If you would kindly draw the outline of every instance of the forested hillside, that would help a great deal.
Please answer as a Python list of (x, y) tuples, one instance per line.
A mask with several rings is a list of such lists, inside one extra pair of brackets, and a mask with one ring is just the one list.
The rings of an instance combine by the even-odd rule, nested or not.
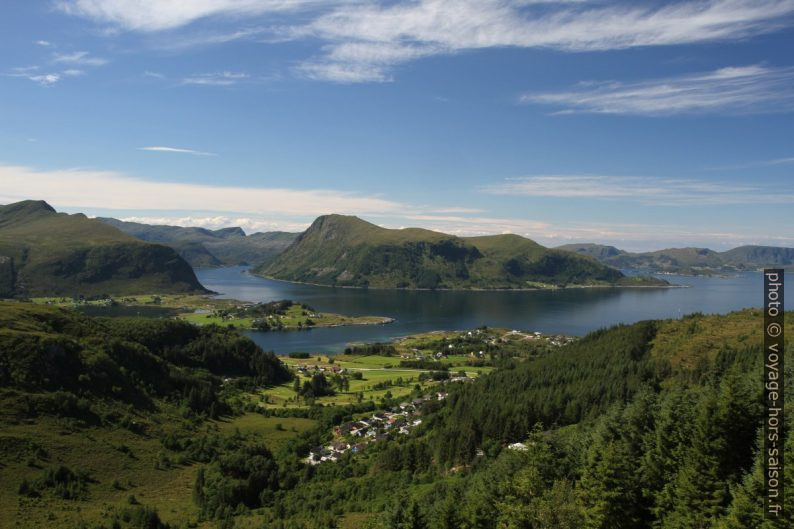
[(270, 262), (253, 269), (253, 273), (279, 279), (328, 285), (385, 288), (455, 289), (478, 288), (550, 288), (570, 286), (666, 286), (666, 282), (651, 277), (627, 277), (618, 270), (602, 265), (594, 259), (580, 256), (564, 251), (548, 249), (529, 239), (512, 234), (475, 237), (460, 237), (418, 228), (386, 229), (352, 216), (326, 215), (319, 218), (282, 253)]
[[(292, 376), (278, 360), (232, 330), (168, 320), (92, 319), (67, 310), (16, 303), (0, 303), (0, 499), (0, 524), (23, 527), (140, 527), (178, 527), (424, 529), (586, 528), (747, 529), (775, 528), (762, 518), (762, 457), (758, 445), (761, 420), (761, 310), (747, 310), (722, 316), (691, 315), (677, 320), (649, 321), (605, 329), (538, 355), (502, 356), (497, 369), (472, 381), (445, 383), (445, 398), (420, 400), (417, 425), (407, 434), (392, 433), (347, 452), (336, 460), (310, 466), (305, 458), (317, 445), (339, 442), (333, 427), (400, 403), (388, 400), (336, 406), (260, 407), (269, 386)], [(787, 495), (785, 528), (793, 526), (794, 501)], [(788, 396), (793, 378), (790, 345), (787, 349)], [(786, 440), (786, 463), (793, 464), (794, 440)], [(417, 385), (412, 398), (428, 392)], [(794, 486), (791, 472), (786, 486)]]
[(81, 214), (70, 215), (57, 212), (44, 201), (24, 201), (0, 207), (0, 297), (51, 296), (84, 296), (159, 293), (205, 292), (188, 263), (169, 247), (139, 241), (104, 223)]

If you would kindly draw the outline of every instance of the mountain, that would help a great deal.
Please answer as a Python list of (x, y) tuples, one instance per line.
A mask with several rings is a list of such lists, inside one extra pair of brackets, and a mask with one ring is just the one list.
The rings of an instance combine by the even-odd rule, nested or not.
[(172, 249), (162, 245), (141, 242), (104, 223), (81, 214), (70, 215), (57, 212), (44, 201), (24, 201), (0, 207), (0, 297), (25, 296), (54, 296), (194, 292), (206, 292), (187, 263)]
[(794, 248), (763, 246), (743, 246), (722, 252), (719, 252), (705, 248), (672, 248), (649, 252), (635, 253), (628, 252), (609, 246), (588, 243), (584, 244), (567, 244), (556, 248), (592, 257), (609, 266), (620, 268), (629, 268), (657, 272), (692, 274), (720, 273), (759, 269), (769, 267), (794, 268)]
[(556, 247), (556, 249), (570, 251), (600, 260), (620, 255), (626, 253), (613, 246), (609, 246), (591, 243), (584, 243), (582, 244), (569, 244)]
[(572, 255), (568, 252), (548, 249), (531, 240), (515, 235), (502, 235), (475, 237), (458, 237), (419, 228), (385, 229), (352, 216), (330, 215), (320, 217), (281, 254), (272, 261), (255, 268), (253, 273), (278, 279), (328, 285), (386, 288), (516, 288), (579, 285), (663, 285), (667, 283), (647, 278), (631, 278), (590, 258)]
[(291, 244), (298, 234), (286, 232), (258, 232), (247, 236), (241, 228), (235, 227), (212, 230), (195, 227), (186, 227), (163, 225), (151, 225), (140, 223), (123, 221), (112, 218), (97, 219), (141, 240), (163, 244), (174, 249), (194, 267), (208, 267), (227, 266), (263, 263), (279, 254)]

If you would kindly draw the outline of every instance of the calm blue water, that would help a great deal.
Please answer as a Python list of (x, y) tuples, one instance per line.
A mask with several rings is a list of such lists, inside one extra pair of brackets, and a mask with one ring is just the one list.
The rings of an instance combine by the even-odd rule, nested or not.
[[(340, 352), (349, 342), (380, 341), (425, 331), (444, 329), (468, 329), (484, 325), (580, 336), (602, 327), (648, 319), (669, 318), (693, 312), (724, 313), (743, 308), (762, 306), (762, 273), (745, 273), (726, 278), (708, 277), (662, 276), (673, 284), (686, 285), (690, 288), (596, 288), (553, 291), (415, 291), (350, 289), (304, 285), (260, 278), (246, 273), (246, 266), (195, 270), (202, 284), (224, 297), (256, 302), (287, 299), (303, 302), (320, 311), (352, 315), (375, 315), (396, 318), (396, 322), (388, 325), (343, 327), (272, 333), (251, 332), (246, 333), (263, 348), (281, 354), (297, 351), (318, 352)], [(786, 293), (791, 297), (790, 278)]]

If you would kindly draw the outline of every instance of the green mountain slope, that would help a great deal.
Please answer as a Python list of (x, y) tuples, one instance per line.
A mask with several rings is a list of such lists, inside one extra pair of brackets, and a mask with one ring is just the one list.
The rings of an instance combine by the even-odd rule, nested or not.
[(205, 291), (196, 278), (190, 266), (171, 249), (165, 246), (140, 242), (108, 225), (80, 214), (71, 215), (59, 213), (43, 201), (25, 201), (0, 207), (0, 296), (61, 296), (110, 294), (200, 292)]
[(212, 230), (202, 228), (161, 225), (150, 225), (141, 223), (121, 221), (113, 218), (98, 218), (102, 221), (140, 240), (162, 244), (173, 248), (194, 267), (208, 267), (250, 264), (256, 265), (267, 261), (280, 253), (291, 244), (298, 234), (286, 232), (258, 232), (247, 236), (241, 228), (236, 227)]
[(541, 286), (594, 285), (665, 285), (661, 281), (644, 278), (627, 278), (619, 271), (599, 264), (596, 260), (546, 248), (528, 239), (515, 235), (502, 235), (475, 237), (459, 237), (417, 228), (395, 230), (382, 228), (353, 216), (330, 215), (319, 217), (293, 244), (271, 262), (255, 268), (254, 273), (279, 279), (329, 285), (386, 288), (523, 288)]
[(570, 244), (557, 247), (557, 249), (597, 258), (601, 263), (618, 268), (628, 268), (659, 272), (679, 273), (690, 274), (732, 272), (748, 270), (755, 270), (767, 267), (779, 267), (794, 270), (794, 248), (763, 246), (743, 246), (722, 252), (718, 252), (705, 248), (672, 248), (649, 252), (631, 253), (609, 246), (588, 243), (586, 244)]
[[(0, 302), (0, 527), (39, 528), (134, 528), (167, 529), (160, 516), (178, 523), (170, 527), (185, 527), (189, 520), (194, 528), (197, 516), (190, 490), (199, 466), (224, 456), (226, 466), (236, 479), (208, 475), (208, 490), (215, 486), (231, 493), (231, 501), (250, 501), (238, 488), (263, 486), (261, 478), (245, 483), (249, 475), (277, 478), (272, 454), (264, 448), (262, 435), (251, 438), (232, 428), (230, 432), (202, 428), (212, 419), (232, 414), (225, 381), (232, 377), (240, 384), (262, 386), (288, 381), (292, 375), (278, 359), (235, 331), (215, 326), (197, 327), (177, 320), (90, 318), (72, 310), (17, 302)], [(294, 420), (269, 421), (255, 416), (268, 428), (268, 440), (298, 435), (275, 431), (275, 424), (301, 424)]]
[[(113, 528), (236, 527), (388, 529), (396, 526), (423, 529), (579, 528), (686, 529), (761, 529), (794, 525), (794, 503), (787, 494), (783, 521), (770, 525), (764, 521), (762, 421), (763, 312), (756, 308), (723, 315), (690, 315), (679, 319), (646, 321), (604, 329), (542, 354), (510, 356), (495, 371), (468, 381), (446, 383), (442, 400), (421, 387), (412, 394), (422, 420), (406, 435), (393, 428), (369, 443), (338, 428), (356, 419), (401, 415), (402, 399), (375, 403), (266, 410), (257, 404), (292, 376), (272, 354), (264, 353), (247, 338), (217, 326), (194, 327), (182, 321), (90, 318), (69, 309), (0, 301), (0, 526)], [(310, 447), (349, 444), (356, 446), (317, 466), (306, 463)], [(788, 432), (782, 440), (786, 465), (794, 464), (794, 437)], [(787, 371), (785, 417), (791, 433), (792, 378)], [(787, 313), (786, 336), (794, 336), (794, 313)], [(794, 487), (792, 473), (785, 473), (786, 488)], [(791, 366), (791, 341), (784, 350)]]
[(583, 243), (581, 244), (568, 244), (556, 247), (556, 249), (575, 252), (581, 255), (585, 255), (599, 260), (599, 261), (626, 253), (613, 246), (603, 245), (591, 243)]

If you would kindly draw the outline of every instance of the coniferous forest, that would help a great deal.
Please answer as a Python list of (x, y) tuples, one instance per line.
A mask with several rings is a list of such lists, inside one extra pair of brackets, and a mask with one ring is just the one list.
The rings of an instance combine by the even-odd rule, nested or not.
[[(761, 345), (756, 324), (761, 311), (748, 310), (723, 316), (691, 315), (678, 320), (647, 321), (604, 329), (537, 357), (501, 362), (499, 368), (468, 383), (445, 383), (446, 399), (424, 399), (417, 413), (422, 423), (408, 435), (392, 435), (330, 462), (314, 465), (305, 462), (310, 450), (331, 438), (335, 427), (393, 403), (261, 409), (248, 398), (257, 388), (283, 384), (296, 376), (277, 359), (231, 329), (158, 319), (90, 318), (70, 310), (17, 303), (1, 304), (0, 367), (3, 433), (0, 437), (4, 524), (16, 519), (24, 527), (184, 527), (505, 529), (510, 528), (774, 528), (762, 515), (761, 390)], [(246, 431), (222, 429), (223, 422), (254, 412), (286, 436), (278, 443)], [(159, 493), (179, 496), (179, 501), (162, 503), (145, 476), (152, 473), (167, 488)], [(334, 391), (331, 382), (307, 380), (298, 391)], [(786, 457), (790, 461), (794, 441), (788, 435)], [(85, 438), (95, 440), (87, 458)]]

